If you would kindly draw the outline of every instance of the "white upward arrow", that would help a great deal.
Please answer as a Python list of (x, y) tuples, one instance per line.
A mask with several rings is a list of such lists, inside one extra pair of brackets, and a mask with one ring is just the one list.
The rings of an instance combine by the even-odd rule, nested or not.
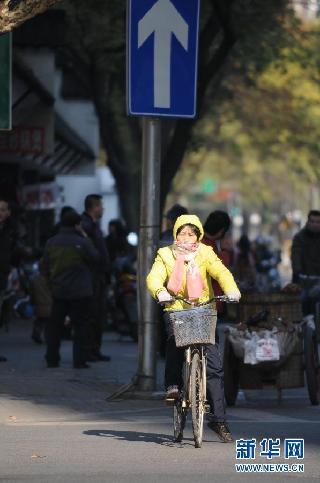
[(163, 108), (170, 108), (171, 102), (171, 91), (170, 87), (171, 81), (171, 45), (172, 35), (173, 33), (186, 51), (188, 50), (188, 40), (189, 26), (177, 10), (170, 0), (158, 0), (153, 6), (138, 23), (138, 48), (140, 48), (150, 35), (154, 33), (154, 107)]

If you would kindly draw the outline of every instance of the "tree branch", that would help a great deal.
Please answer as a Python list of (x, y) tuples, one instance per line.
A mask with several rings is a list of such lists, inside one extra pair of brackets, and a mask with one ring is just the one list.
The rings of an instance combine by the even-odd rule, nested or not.
[(27, 20), (43, 12), (58, 2), (60, 0), (0, 0), (0, 33), (8, 32), (15, 28)]
[[(235, 38), (229, 28), (225, 29), (228, 21), (224, 17), (224, 26), (217, 24), (216, 17), (212, 14), (203, 30), (200, 39), (200, 49), (201, 55), (199, 61), (198, 100), (198, 112), (201, 112), (207, 89), (209, 85), (213, 83), (218, 87), (221, 80), (221, 71), (235, 43)], [(163, 206), (166, 196), (170, 189), (173, 180), (178, 170), (190, 139), (193, 127), (196, 121), (184, 120), (179, 120), (176, 124), (174, 132), (168, 147), (164, 162), (162, 166), (161, 183), (161, 205)], [(214, 43), (223, 30), (224, 34), (219, 46), (215, 50), (211, 58), (208, 55)], [(211, 46), (208, 40), (210, 29), (211, 31)]]

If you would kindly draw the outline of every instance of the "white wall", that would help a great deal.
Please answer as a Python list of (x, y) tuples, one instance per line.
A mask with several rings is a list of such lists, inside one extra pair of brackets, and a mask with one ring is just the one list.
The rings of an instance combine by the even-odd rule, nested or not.
[(80, 100), (65, 100), (61, 98), (61, 92), (62, 74), (60, 70), (57, 70), (55, 77), (55, 96), (56, 100), (55, 105), (55, 109), (80, 137), (88, 144), (98, 158), (100, 147), (100, 143), (99, 122), (92, 101)]
[(107, 233), (109, 220), (115, 218), (119, 218), (120, 214), (119, 208), (118, 197), (115, 186), (114, 180), (110, 171), (107, 167), (102, 167), (96, 169), (96, 174), (93, 176), (69, 175), (57, 176), (56, 180), (61, 190), (61, 197), (60, 206), (56, 213), (58, 217), (62, 206), (67, 205), (74, 207), (79, 213), (82, 213), (84, 209), (84, 200), (86, 196), (91, 193), (99, 194), (103, 197), (104, 213), (101, 223), (101, 228), (104, 233)]

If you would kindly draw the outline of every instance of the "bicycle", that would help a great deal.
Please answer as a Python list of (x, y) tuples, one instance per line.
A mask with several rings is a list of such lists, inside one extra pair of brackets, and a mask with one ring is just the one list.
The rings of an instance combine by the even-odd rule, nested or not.
[(173, 323), (173, 329), (177, 347), (185, 347), (183, 373), (183, 388), (181, 389), (179, 398), (175, 400), (167, 400), (167, 402), (173, 404), (173, 422), (174, 442), (182, 442), (188, 410), (191, 409), (193, 434), (195, 447), (200, 449), (203, 439), (203, 427), (204, 415), (207, 411), (208, 405), (206, 395), (206, 380), (207, 360), (205, 344), (215, 344), (215, 333), (217, 314), (215, 307), (211, 303), (215, 301), (232, 302), (227, 296), (218, 296), (202, 303), (198, 303), (191, 302), (182, 297), (172, 297), (172, 300), (180, 300), (193, 307), (189, 309), (168, 312), (171, 323)]

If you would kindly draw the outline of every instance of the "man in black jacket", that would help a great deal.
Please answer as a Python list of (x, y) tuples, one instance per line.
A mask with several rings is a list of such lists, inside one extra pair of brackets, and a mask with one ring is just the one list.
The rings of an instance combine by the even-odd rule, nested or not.
[(41, 271), (48, 279), (53, 298), (52, 312), (46, 328), (46, 338), (47, 346), (46, 359), (48, 367), (58, 367), (60, 360), (59, 352), (65, 317), (69, 316), (74, 329), (73, 354), (73, 362), (74, 368), (88, 368), (87, 363), (86, 342), (93, 292), (92, 266), (99, 263), (99, 255), (91, 241), (81, 229), (81, 218), (78, 213), (70, 211), (63, 218), (59, 233), (48, 240), (41, 264)]
[(103, 214), (103, 209), (102, 196), (95, 194), (90, 194), (85, 199), (85, 210), (82, 216), (82, 220), (81, 224), (84, 231), (93, 243), (99, 254), (99, 263), (93, 267), (93, 280), (94, 286), (93, 301), (89, 329), (89, 337), (88, 344), (90, 353), (88, 361), (110, 361), (110, 356), (101, 353), (103, 329), (103, 322), (106, 309), (105, 305), (106, 293), (106, 283), (110, 268), (110, 261), (103, 235), (99, 225), (100, 220)]
[(308, 219), (306, 225), (294, 237), (292, 245), (292, 251), (291, 255), (293, 276), (293, 282), (299, 283), (299, 275), (305, 275), (320, 276), (320, 211), (316, 210), (311, 210), (308, 215)]
[[(299, 231), (294, 237), (292, 245), (291, 259), (292, 263), (292, 270), (293, 274), (292, 279), (293, 282), (299, 284), (304, 288), (302, 305), (303, 313), (306, 315), (314, 312), (315, 308), (315, 304), (319, 299), (319, 290), (315, 290), (312, 284), (319, 285), (319, 280), (315, 279), (320, 276), (320, 211), (316, 210), (311, 210), (308, 215), (307, 223), (304, 228)], [(302, 275), (312, 276), (316, 278), (312, 281), (303, 279)], [(312, 291), (314, 292), (312, 296)]]
[[(17, 254), (19, 242), (19, 239), (17, 231), (14, 226), (11, 219), (11, 213), (9, 203), (5, 200), (0, 198), (0, 326), (4, 323), (4, 319), (6, 315), (7, 305), (4, 297), (5, 291), (7, 287), (9, 274), (13, 263), (13, 257)], [(0, 355), (0, 362), (4, 362), (8, 359)]]

